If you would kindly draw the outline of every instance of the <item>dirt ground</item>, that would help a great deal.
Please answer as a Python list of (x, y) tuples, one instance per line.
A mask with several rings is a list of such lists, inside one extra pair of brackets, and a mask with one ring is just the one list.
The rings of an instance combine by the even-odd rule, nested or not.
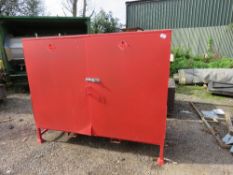
[[(206, 129), (190, 106), (188, 100), (200, 101), (202, 99), (191, 97), (190, 94), (176, 94), (176, 101), (175, 110), (167, 122), (167, 133), (165, 149), (165, 157), (171, 160), (162, 167), (158, 167), (155, 162), (155, 157), (159, 155), (157, 146), (128, 142), (115, 143), (107, 139), (82, 136), (68, 135), (61, 132), (50, 131), (43, 136), (48, 141), (40, 145), (41, 144), (37, 144), (30, 97), (28, 94), (10, 94), (4, 102), (0, 104), (0, 175), (9, 174), (32, 175), (36, 174), (47, 175), (73, 175), (103, 175), (107, 174), (154, 175), (205, 175), (209, 174), (222, 175), (229, 175), (233, 174), (233, 157), (228, 150), (224, 150), (219, 147), (212, 136), (208, 133)], [(233, 102), (229, 97), (220, 101), (222, 103), (229, 104)], [(225, 111), (232, 112), (230, 108), (224, 108)], [(203, 104), (197, 107), (204, 108)], [(225, 124), (220, 124), (223, 128)], [(213, 102), (220, 102), (218, 100)]]

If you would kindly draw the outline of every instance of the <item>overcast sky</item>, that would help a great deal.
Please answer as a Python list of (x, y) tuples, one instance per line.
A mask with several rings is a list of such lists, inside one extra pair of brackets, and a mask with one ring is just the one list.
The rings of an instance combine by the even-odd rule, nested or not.
[[(101, 8), (104, 9), (106, 11), (112, 11), (114, 16), (115, 17), (119, 18), (121, 23), (124, 24), (125, 24), (126, 7), (125, 4), (126, 1), (133, 1), (131, 0), (87, 0), (88, 2), (88, 13), (91, 13), (94, 9), (97, 13)], [(66, 1), (64, 0), (44, 0), (47, 12), (50, 14), (48, 15), (59, 16), (64, 16), (64, 11), (62, 6), (62, 2)], [(80, 3), (80, 7), (82, 4)], [(78, 9), (80, 10), (81, 7)], [(80, 2), (81, 2), (81, 0), (79, 0)]]

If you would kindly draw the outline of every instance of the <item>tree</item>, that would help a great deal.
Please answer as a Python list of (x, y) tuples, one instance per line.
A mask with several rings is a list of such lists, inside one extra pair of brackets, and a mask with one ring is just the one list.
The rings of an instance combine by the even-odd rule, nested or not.
[(41, 0), (25, 0), (20, 3), (24, 3), (20, 5), (22, 6), (20, 7), (22, 7), (21, 15), (28, 16), (35, 16), (44, 15), (44, 8), (43, 4)]
[(42, 0), (0, 0), (0, 15), (7, 16), (21, 16), (19, 15), (26, 16), (34, 16), (43, 15), (44, 13), (44, 8)]
[(73, 17), (76, 17), (77, 15), (78, 6), (77, 8), (78, 4), (78, 0), (65, 0), (67, 1), (63, 2), (63, 4), (62, 4), (64, 8), (63, 11), (65, 15), (67, 15), (66, 12), (70, 13)]
[(86, 17), (87, 4), (87, 0), (83, 0), (83, 10), (82, 17)]
[[(62, 5), (63, 7), (63, 11), (65, 16), (69, 16), (72, 15), (73, 17), (77, 17), (78, 15), (84, 17), (86, 17), (89, 10), (88, 11), (88, 7), (89, 1), (87, 0), (81, 0), (83, 1), (75, 0), (65, 0), (67, 1), (63, 1)], [(94, 10), (92, 10), (92, 11), (89, 17), (90, 17), (94, 14)], [(78, 8), (80, 8), (79, 12), (78, 9)]]
[(3, 16), (16, 16), (19, 12), (19, 5), (18, 7), (19, 0), (0, 0), (0, 15)]
[(108, 12), (107, 14), (104, 10), (102, 10), (92, 19), (91, 24), (91, 29), (92, 33), (109, 33), (116, 32), (119, 27), (120, 29), (119, 19), (113, 17), (112, 12)]

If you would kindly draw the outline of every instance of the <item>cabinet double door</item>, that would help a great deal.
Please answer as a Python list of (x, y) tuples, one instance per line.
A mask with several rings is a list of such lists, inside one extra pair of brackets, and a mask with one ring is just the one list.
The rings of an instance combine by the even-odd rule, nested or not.
[(170, 42), (170, 31), (126, 33), (103, 35), (92, 35), (72, 37), (56, 38), (47, 38), (39, 40), (29, 40), (24, 42), (26, 62), (33, 104), (33, 109), (37, 126), (41, 128), (67, 131), (82, 134), (156, 144), (163, 142), (165, 135), (167, 103), (167, 94), (169, 70)]

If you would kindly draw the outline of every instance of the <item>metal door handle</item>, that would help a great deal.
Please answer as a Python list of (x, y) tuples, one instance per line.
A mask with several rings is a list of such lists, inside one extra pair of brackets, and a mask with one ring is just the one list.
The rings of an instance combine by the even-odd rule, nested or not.
[(87, 82), (96, 83), (100, 83), (101, 82), (100, 78), (86, 77), (85, 80)]

